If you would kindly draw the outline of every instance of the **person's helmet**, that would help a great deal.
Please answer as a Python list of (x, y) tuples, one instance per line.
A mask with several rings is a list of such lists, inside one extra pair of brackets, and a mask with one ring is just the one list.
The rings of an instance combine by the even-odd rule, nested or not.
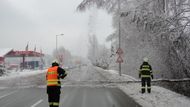
[(59, 66), (59, 61), (57, 60), (53, 60), (52, 62), (52, 66)]
[(148, 58), (146, 57), (144, 57), (143, 60), (144, 62), (148, 62)]

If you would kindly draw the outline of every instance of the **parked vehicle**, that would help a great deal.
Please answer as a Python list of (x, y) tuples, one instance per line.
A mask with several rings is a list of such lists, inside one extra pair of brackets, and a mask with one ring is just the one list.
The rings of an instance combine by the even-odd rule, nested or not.
[(2, 76), (4, 74), (5, 70), (5, 66), (4, 65), (0, 65), (0, 76)]

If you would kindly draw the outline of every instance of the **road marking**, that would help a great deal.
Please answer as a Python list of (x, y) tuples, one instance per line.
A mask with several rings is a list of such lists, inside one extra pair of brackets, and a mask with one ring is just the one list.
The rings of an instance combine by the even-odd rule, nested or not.
[(86, 107), (87, 95), (87, 91), (86, 93), (83, 89), (83, 92), (82, 103), (82, 107)]
[(35, 107), (43, 101), (43, 99), (40, 100), (36, 102), (36, 103), (31, 106), (31, 107)]
[(18, 91), (14, 91), (12, 92), (11, 92), (2, 96), (0, 96), (0, 100), (1, 99), (14, 93)]
[(69, 94), (65, 94), (65, 96), (63, 93), (64, 98), (63, 96), (63, 99), (61, 99), (60, 104), (61, 105), (63, 105), (66, 99), (68, 99)]

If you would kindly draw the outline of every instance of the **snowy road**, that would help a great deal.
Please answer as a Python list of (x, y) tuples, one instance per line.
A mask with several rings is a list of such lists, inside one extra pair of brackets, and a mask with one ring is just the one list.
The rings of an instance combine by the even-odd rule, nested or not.
[[(140, 103), (144, 107), (188, 107), (190, 103), (190, 99), (184, 96), (171, 91), (161, 87), (156, 86), (152, 86), (152, 94), (143, 94), (143, 95), (139, 92), (141, 88), (140, 85), (135, 78), (127, 75), (118, 76), (118, 71), (110, 70), (104, 70), (96, 67), (90, 66), (83, 66), (85, 67), (76, 68), (68, 71), (68, 76), (62, 82), (63, 89), (62, 87), (61, 102), (60, 107), (138, 107)], [(0, 78), (0, 107), (48, 107), (47, 97), (45, 85), (46, 85), (45, 74), (45, 70), (43, 71), (39, 71), (21, 72), (18, 74)], [(126, 81), (135, 81), (128, 83)], [(134, 102), (139, 102), (137, 104)]]
[[(130, 98), (126, 95), (120, 90), (116, 88), (99, 88), (81, 87), (64, 87), (62, 90), (62, 92), (60, 102), (60, 107), (141, 107), (137, 104)], [(22, 89), (4, 89), (0, 91), (0, 106), (3, 107), (48, 107), (47, 96), (45, 92), (46, 89), (44, 88), (26, 88)]]
[[(115, 87), (110, 88), (99, 85), (97, 85), (102, 87), (100, 87), (94, 86), (93, 82), (102, 80), (105, 81), (107, 80), (101, 73), (97, 72), (95, 68), (89, 67), (83, 67), (75, 69), (68, 71), (69, 76), (68, 74), (67, 78), (63, 81), (62, 82), (64, 87), (62, 88), (62, 92), (60, 102), (60, 107), (139, 107), (139, 105), (130, 98), (122, 91), (119, 89)], [(33, 74), (29, 75), (26, 76), (27, 72), (25, 73), (20, 74), (15, 77), (8, 78), (4, 78), (0, 79), (1, 86), (0, 93), (0, 107), (48, 107), (47, 94), (46, 95), (45, 80), (45, 72), (40, 72), (40, 71)], [(81, 87), (79, 83), (84, 83)], [(89, 82), (87, 85), (84, 81)], [(3, 87), (9, 87), (4, 89), (3, 88)]]

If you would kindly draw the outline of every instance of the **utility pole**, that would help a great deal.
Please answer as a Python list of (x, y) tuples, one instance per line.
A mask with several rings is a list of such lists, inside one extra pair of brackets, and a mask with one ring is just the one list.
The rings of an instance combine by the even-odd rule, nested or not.
[[(118, 25), (119, 29), (118, 27), (119, 31), (118, 33), (119, 37), (119, 49), (121, 49), (121, 28), (120, 15), (121, 15), (120, 12), (120, 0), (118, 0), (118, 6), (119, 20)], [(121, 63), (119, 63), (119, 74), (121, 77)]]
[(119, 63), (119, 76), (123, 75), (122, 74), (122, 72), (121, 63), (123, 63), (124, 62), (122, 57), (122, 53), (123, 55), (124, 53), (121, 47), (121, 32), (122, 34), (121, 29), (121, 17), (125, 17), (128, 16), (129, 12), (121, 12), (121, 0), (118, 0), (118, 15), (119, 13), (118, 19), (119, 17), (118, 22), (118, 34), (119, 38), (118, 36), (119, 40), (119, 47), (116, 53), (119, 55), (118, 60), (117, 58), (117, 63)]

